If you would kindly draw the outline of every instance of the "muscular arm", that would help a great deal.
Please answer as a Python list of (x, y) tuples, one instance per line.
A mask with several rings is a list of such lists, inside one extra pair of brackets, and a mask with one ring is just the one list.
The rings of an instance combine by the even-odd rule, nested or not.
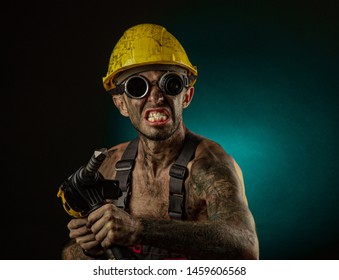
[(203, 152), (193, 164), (191, 168), (191, 174), (189, 180), (189, 188), (194, 189), (196, 196), (204, 200), (207, 208), (207, 221), (192, 222), (157, 220), (152, 220), (142, 219), (143, 230), (141, 234), (141, 240), (145, 243), (164, 248), (189, 255), (195, 258), (210, 259), (258, 259), (258, 242), (255, 230), (255, 226), (253, 218), (248, 208), (242, 182), (241, 174), (237, 174), (237, 168), (236, 164), (231, 157), (226, 154), (222, 149), (214, 144), (203, 149), (208, 148), (208, 153)]

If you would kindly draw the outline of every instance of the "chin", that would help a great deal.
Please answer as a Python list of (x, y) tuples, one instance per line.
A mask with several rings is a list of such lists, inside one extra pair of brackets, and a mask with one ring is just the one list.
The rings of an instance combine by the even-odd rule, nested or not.
[[(152, 129), (152, 131), (140, 131), (138, 132), (148, 139), (154, 141), (163, 141), (168, 139), (173, 135), (176, 130), (175, 129), (170, 131), (169, 131), (165, 129)], [(155, 130), (157, 131), (154, 131)]]

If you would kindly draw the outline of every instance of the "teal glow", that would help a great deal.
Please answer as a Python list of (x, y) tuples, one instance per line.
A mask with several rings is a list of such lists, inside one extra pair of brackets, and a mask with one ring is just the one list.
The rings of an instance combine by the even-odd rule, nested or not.
[[(198, 66), (199, 76), (193, 101), (189, 108), (185, 110), (184, 119), (188, 128), (221, 144), (227, 152), (236, 159), (243, 171), (249, 204), (255, 218), (260, 241), (261, 259), (290, 259), (335, 258), (339, 257), (339, 232), (338, 213), (339, 181), (338, 177), (339, 161), (338, 145), (339, 141), (338, 124), (339, 110), (337, 65), (339, 61), (330, 23), (321, 18), (314, 22), (313, 11), (308, 10), (300, 19), (298, 12), (290, 12), (288, 21), (280, 22), (287, 15), (265, 13), (261, 10), (258, 15), (249, 10), (223, 11), (214, 9), (213, 15), (202, 20), (188, 16), (176, 17), (175, 23), (169, 20), (163, 24), (178, 37), (190, 55), (191, 62)], [(124, 127), (119, 136), (126, 139), (132, 134), (132, 128)], [(195, 22), (194, 28), (187, 30), (181, 28), (188, 22)], [(116, 135), (112, 135), (113, 142), (118, 142)], [(120, 122), (121, 116), (113, 121)]]

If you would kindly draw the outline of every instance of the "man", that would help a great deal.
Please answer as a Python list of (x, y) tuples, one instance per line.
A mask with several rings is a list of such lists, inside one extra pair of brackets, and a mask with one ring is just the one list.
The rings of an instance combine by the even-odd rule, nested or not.
[[(88, 217), (71, 220), (68, 225), (70, 236), (74, 242), (64, 248), (63, 259), (102, 258), (104, 253), (113, 248), (121, 248), (122, 258), (130, 259), (179, 259), (259, 259), (259, 253), (255, 224), (247, 203), (241, 170), (233, 158), (224, 151), (221, 146), (214, 142), (190, 132), (185, 126), (183, 120), (183, 110), (189, 106), (194, 94), (194, 84), (198, 74), (196, 68), (190, 62), (183, 48), (173, 35), (161, 26), (152, 24), (142, 24), (132, 27), (126, 31), (113, 50), (107, 75), (103, 80), (105, 89), (112, 94), (114, 104), (123, 116), (128, 117), (138, 133), (138, 138), (135, 143), (134, 158), (123, 163), (133, 162), (128, 168), (120, 168), (121, 160), (130, 148), (131, 142), (121, 144), (111, 148), (107, 157), (100, 168), (100, 173), (107, 179), (115, 179), (128, 169), (129, 174), (127, 187), (126, 196), (122, 207), (117, 207), (115, 202), (106, 204), (90, 213)], [(186, 160), (187, 167), (180, 166), (179, 158)]]

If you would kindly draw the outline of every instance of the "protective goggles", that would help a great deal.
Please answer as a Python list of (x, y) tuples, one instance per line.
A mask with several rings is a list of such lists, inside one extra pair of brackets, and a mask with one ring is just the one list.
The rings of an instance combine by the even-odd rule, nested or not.
[(121, 95), (124, 91), (128, 97), (136, 99), (141, 99), (145, 97), (149, 92), (152, 86), (158, 86), (163, 93), (173, 96), (177, 95), (182, 92), (183, 88), (188, 88), (189, 84), (188, 76), (173, 72), (170, 71), (163, 74), (158, 81), (150, 81), (144, 77), (140, 75), (133, 75), (128, 78), (118, 86), (118, 90)]

